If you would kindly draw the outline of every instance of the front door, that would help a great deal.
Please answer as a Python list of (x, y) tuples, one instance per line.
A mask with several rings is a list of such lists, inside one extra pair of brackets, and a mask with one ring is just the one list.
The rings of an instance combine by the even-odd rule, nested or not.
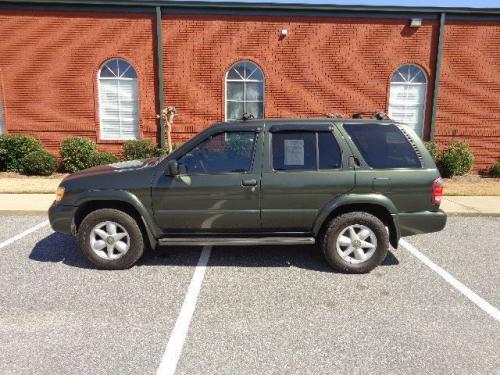
[(180, 174), (176, 176), (162, 175), (153, 191), (154, 215), (164, 233), (233, 233), (257, 232), (261, 230), (260, 211), (260, 158), (257, 153), (259, 133), (255, 130), (236, 130), (222, 131), (211, 135), (183, 155), (177, 158)]

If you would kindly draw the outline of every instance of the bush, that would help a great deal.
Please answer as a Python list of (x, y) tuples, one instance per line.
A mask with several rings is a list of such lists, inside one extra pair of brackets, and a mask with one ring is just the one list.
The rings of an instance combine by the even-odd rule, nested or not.
[(439, 155), (437, 159), (437, 165), (442, 176), (447, 178), (455, 176), (461, 176), (467, 174), (473, 166), (474, 158), (473, 154), (469, 146), (466, 142), (458, 142), (454, 141), (447, 146)]
[(435, 142), (431, 141), (427, 142), (425, 142), (425, 146), (429, 152), (434, 161), (437, 161), (439, 157), (439, 151), (438, 147)]
[(23, 135), (4, 135), (0, 137), (0, 170), (14, 172), (22, 172), (22, 161), (25, 156), (35, 151), (41, 151), (43, 147), (40, 141), (31, 136)]
[(81, 137), (68, 137), (62, 141), (60, 153), (62, 158), (62, 164), (65, 170), (71, 173), (91, 167), (95, 165), (97, 152), (96, 143), (87, 138)]
[(493, 177), (495, 177), (500, 178), (500, 162), (495, 162), (497, 163), (493, 164), (489, 170), (488, 174)]
[(118, 162), (118, 158), (114, 155), (108, 152), (96, 152), (94, 156), (93, 165), (94, 166), (110, 164)]
[(163, 155), (167, 152), (164, 149), (156, 147), (150, 140), (131, 140), (123, 143), (123, 153), (125, 160), (129, 160), (146, 159)]
[(25, 156), (22, 161), (22, 173), (29, 175), (33, 175), (48, 176), (54, 173), (58, 167), (58, 161), (56, 157), (46, 151), (42, 150), (40, 151), (35, 151)]

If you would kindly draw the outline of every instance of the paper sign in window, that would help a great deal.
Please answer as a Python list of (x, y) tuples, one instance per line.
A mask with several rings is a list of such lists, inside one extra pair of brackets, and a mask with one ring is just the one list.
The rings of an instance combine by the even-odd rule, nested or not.
[(291, 140), (284, 140), (284, 165), (304, 165), (304, 139), (293, 139)]

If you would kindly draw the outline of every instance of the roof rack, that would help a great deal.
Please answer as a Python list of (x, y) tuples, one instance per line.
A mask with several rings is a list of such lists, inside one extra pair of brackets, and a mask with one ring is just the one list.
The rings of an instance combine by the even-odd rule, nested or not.
[(244, 121), (255, 119), (254, 115), (250, 113), (246, 113), (246, 111), (242, 116), (241, 120)]
[(325, 117), (329, 118), (344, 119), (348, 117), (348, 116), (345, 115), (340, 113), (329, 113), (329, 112), (324, 114), (325, 116)]
[(391, 120), (389, 116), (384, 112), (380, 111), (376, 111), (378, 112), (359, 112), (352, 115), (353, 120), (354, 119), (359, 119), (368, 118), (378, 120)]

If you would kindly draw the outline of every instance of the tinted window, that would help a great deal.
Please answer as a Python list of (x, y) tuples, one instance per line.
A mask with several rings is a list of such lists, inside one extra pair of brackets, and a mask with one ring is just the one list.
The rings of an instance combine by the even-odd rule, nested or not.
[(316, 170), (317, 166), (316, 161), (316, 134), (313, 132), (279, 132), (272, 134), (273, 164), (273, 168), (276, 170)]
[(374, 168), (422, 168), (421, 163), (415, 151), (400, 129), (394, 125), (362, 124), (346, 124), (344, 127), (368, 164)]
[(319, 161), (319, 169), (336, 169), (341, 167), (341, 153), (340, 148), (332, 133), (330, 132), (319, 132), (318, 135)]
[(246, 172), (250, 170), (252, 164), (255, 139), (255, 132), (226, 132), (217, 134), (204, 141), (180, 158), (178, 161), (180, 168), (185, 168), (185, 173), (191, 174), (202, 173), (200, 174), (213, 173)]

